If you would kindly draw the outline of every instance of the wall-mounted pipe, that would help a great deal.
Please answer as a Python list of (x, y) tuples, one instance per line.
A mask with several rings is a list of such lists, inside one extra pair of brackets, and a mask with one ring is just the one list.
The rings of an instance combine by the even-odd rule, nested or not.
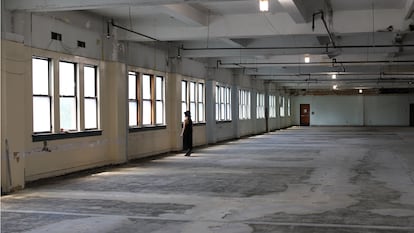
[[(161, 42), (161, 41), (153, 37), (143, 34), (127, 28), (119, 25), (116, 25), (112, 19), (110, 22), (113, 27), (119, 28), (126, 31), (133, 33), (146, 38), (149, 39), (153, 40), (154, 41)], [(109, 29), (108, 30), (109, 32)]]

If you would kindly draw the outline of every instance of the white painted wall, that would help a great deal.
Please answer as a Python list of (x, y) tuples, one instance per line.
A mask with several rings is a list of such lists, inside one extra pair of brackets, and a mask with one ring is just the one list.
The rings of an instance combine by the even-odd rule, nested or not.
[(317, 126), (321, 125), (324, 126), (336, 125), (347, 126), (409, 126), (409, 104), (414, 102), (414, 98), (413, 94), (399, 95), (377, 95), (373, 96), (357, 95), (338, 96), (334, 95), (320, 96), (297, 96), (293, 98), (293, 108), (294, 118), (293, 125), (300, 125), (300, 104), (310, 104), (310, 125)]

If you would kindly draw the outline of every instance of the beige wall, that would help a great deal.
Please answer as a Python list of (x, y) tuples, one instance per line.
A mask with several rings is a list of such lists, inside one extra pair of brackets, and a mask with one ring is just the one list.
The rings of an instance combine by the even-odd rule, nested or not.
[[(247, 121), (239, 121), (236, 112), (238, 108), (238, 102), (236, 96), (239, 87), (245, 87), (252, 91), (252, 98), (257, 91), (264, 92), (263, 81), (252, 81), (246, 76), (241, 77), (224, 70), (210, 72), (208, 77), (199, 76), (205, 71), (195, 72), (196, 76), (192, 76), (138, 67), (132, 67), (120, 62), (99, 60), (40, 49), (32, 48), (21, 43), (6, 41), (2, 41), (3, 45), (2, 55), (1, 106), (1, 119), (2, 125), (1, 132), (2, 154), (1, 173), (2, 191), (7, 192), (23, 188), (26, 182), (106, 165), (124, 163), (132, 159), (136, 159), (167, 152), (180, 151), (182, 147), (181, 128), (181, 122), (183, 111), (181, 107), (181, 79), (205, 81), (206, 90), (206, 114), (206, 123), (194, 125), (194, 146), (199, 146), (247, 135), (263, 133), (266, 129), (264, 120), (257, 120), (253, 117), (256, 110), (255, 101), (252, 101), (252, 119)], [(58, 60), (71, 61), (80, 64), (89, 64), (99, 66), (99, 114), (101, 135), (33, 142), (32, 137), (32, 56), (39, 56), (51, 58), (54, 63), (54, 76), (58, 76)], [(128, 124), (127, 77), (129, 69), (152, 74), (164, 76), (166, 88), (165, 111), (166, 127), (141, 130), (134, 132), (129, 132)], [(215, 123), (214, 102), (215, 80), (231, 87), (233, 91), (232, 122)], [(277, 125), (287, 125), (286, 119), (282, 122), (278, 119), (270, 119), (271, 129)], [(9, 153), (5, 150), (6, 139), (8, 143)], [(47, 146), (47, 151), (43, 150), (45, 142)], [(57, 103), (59, 97), (52, 97)], [(59, 90), (55, 87), (55, 94)], [(54, 104), (54, 108), (59, 108)]]

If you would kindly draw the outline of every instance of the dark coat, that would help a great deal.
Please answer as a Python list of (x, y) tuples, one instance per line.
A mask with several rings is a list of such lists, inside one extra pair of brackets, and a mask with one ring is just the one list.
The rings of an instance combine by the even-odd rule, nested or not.
[(184, 122), (183, 128), (184, 126), (183, 137), (183, 150), (190, 150), (192, 149), (193, 139), (193, 123), (191, 119), (192, 118), (187, 118)]

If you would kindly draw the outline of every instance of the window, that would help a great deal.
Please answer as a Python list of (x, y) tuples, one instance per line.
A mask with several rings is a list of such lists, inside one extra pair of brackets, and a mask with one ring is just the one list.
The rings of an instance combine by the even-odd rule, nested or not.
[(142, 78), (142, 124), (145, 125), (151, 125), (152, 123), (152, 102), (151, 87), (152, 89), (151, 82), (151, 76), (149, 75), (143, 75)]
[[(182, 84), (181, 87), (181, 108), (182, 112), (189, 110), (189, 108), (187, 108), (188, 104), (188, 98), (187, 81), (182, 81), (181, 84)], [(184, 121), (184, 115), (182, 114), (182, 121)]]
[(285, 98), (284, 96), (280, 96), (279, 99), (280, 113), (280, 117), (285, 117)]
[(148, 74), (140, 74), (131, 70), (128, 74), (128, 89), (129, 123), (129, 127), (135, 127), (159, 125), (165, 124), (165, 81), (163, 76), (156, 76)]
[(137, 73), (133, 72), (129, 72), (128, 77), (128, 96), (129, 116), (129, 126), (131, 127), (135, 127), (139, 125), (138, 119), (139, 119), (139, 111), (138, 84), (139, 82)]
[(291, 101), (289, 97), (287, 100), (287, 115), (290, 116), (291, 116)]
[(265, 95), (263, 94), (257, 93), (257, 119), (264, 119), (265, 117)]
[(195, 112), (196, 104), (196, 83), (194, 82), (190, 82), (189, 85), (189, 91), (190, 109), (189, 107), (190, 112), (194, 115), (196, 111)]
[[(182, 95), (181, 99), (182, 107), (182, 112), (188, 110), (190, 111), (192, 115), (193, 121), (198, 123), (206, 121), (205, 120), (205, 115), (204, 111), (205, 107), (204, 101), (205, 103), (204, 94), (204, 83), (202, 83), (194, 81), (188, 81), (184, 80), (180, 83), (182, 83)], [(184, 120), (184, 116), (182, 113), (182, 120)]]
[(251, 96), (250, 91), (243, 90), (239, 90), (239, 119), (250, 119), (251, 117)]
[(84, 119), (85, 129), (98, 129), (98, 106), (97, 83), (97, 70), (95, 66), (85, 66), (84, 69)]
[(198, 122), (204, 122), (205, 120), (205, 115), (204, 111), (205, 107), (205, 103), (204, 84), (202, 83), (198, 83), (198, 89), (197, 93), (198, 93), (197, 103), (198, 107), (197, 116)]
[(271, 95), (269, 97), (269, 117), (272, 118), (276, 118), (277, 114), (276, 107), (276, 97), (277, 96)]
[(157, 76), (155, 80), (155, 98), (156, 106), (155, 113), (156, 117), (155, 122), (157, 124), (164, 124), (165, 121), (164, 120), (165, 116), (164, 111), (165, 107), (164, 106), (165, 93), (164, 86), (165, 88), (164, 82), (164, 78), (160, 76)]
[(59, 64), (59, 81), (60, 113), (60, 125), (61, 131), (73, 131), (77, 130), (77, 102), (76, 71), (76, 64), (68, 62), (64, 62), (60, 61)]
[(217, 85), (216, 88), (216, 120), (219, 121), (230, 121), (231, 119), (231, 89), (228, 87)]
[[(91, 131), (99, 128), (99, 91), (98, 67), (95, 65), (78, 63), (71, 61), (58, 61), (59, 57), (53, 58), (41, 58), (33, 55), (32, 60), (32, 73), (33, 105), (33, 141), (46, 139), (50, 140), (67, 138), (77, 134), (67, 137), (61, 132), (74, 131), (80, 132), (88, 130), (85, 135), (98, 135)], [(52, 68), (58, 69), (55, 77)], [(59, 135), (46, 135), (48, 134), (61, 134)], [(38, 135), (42, 133), (45, 135)]]
[(52, 97), (50, 92), (51, 88), (50, 83), (50, 73), (51, 75), (50, 66), (50, 60), (43, 58), (38, 58), (34, 57), (32, 60), (32, 75), (33, 108), (33, 133), (46, 133), (52, 131), (51, 114), (51, 103)]

